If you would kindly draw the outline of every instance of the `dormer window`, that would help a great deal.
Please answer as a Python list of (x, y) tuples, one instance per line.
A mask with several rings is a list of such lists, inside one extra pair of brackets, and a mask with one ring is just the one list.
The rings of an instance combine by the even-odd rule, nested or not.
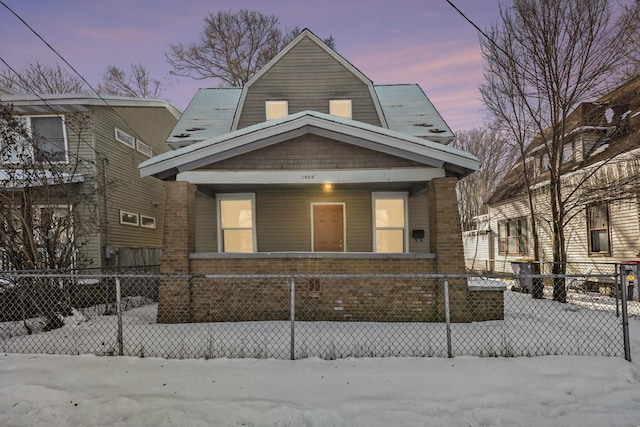
[(348, 100), (330, 100), (329, 106), (330, 108), (330, 114), (336, 116), (351, 119), (352, 117), (352, 104), (351, 100), (347, 99)]
[(266, 101), (265, 104), (266, 116), (266, 120), (272, 120), (287, 116), (288, 114), (288, 101)]

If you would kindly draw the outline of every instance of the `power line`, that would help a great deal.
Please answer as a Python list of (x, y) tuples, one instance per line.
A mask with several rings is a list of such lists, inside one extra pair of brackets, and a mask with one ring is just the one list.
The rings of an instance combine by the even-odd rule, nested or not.
[[(63, 112), (56, 108), (57, 107), (50, 103), (39, 94), (34, 91), (34, 95), (48, 107), (50, 108), (53, 114), (62, 119)], [(21, 82), (25, 85), (28, 84), (17, 71), (6, 62), (4, 58), (0, 56), (0, 60), (10, 71), (14, 73)], [(78, 140), (82, 142), (94, 151), (98, 155), (102, 154), (93, 146), (81, 136), (81, 132), (78, 132)], [(76, 161), (85, 161), (94, 165), (97, 165), (94, 161), (90, 159), (86, 159), (78, 155), (75, 155)], [(68, 152), (71, 150), (67, 150)]]
[(112, 110), (115, 115), (128, 125), (135, 135), (137, 139), (143, 140), (137, 132), (134, 127), (129, 124), (126, 119), (119, 114), (99, 92), (85, 79), (83, 75), (76, 70), (66, 59), (33, 28), (19, 15), (13, 10), (2, 0), (0, 0), (0, 4), (3, 6), (31, 31), (39, 39), (78, 76), (101, 101)]
[(487, 40), (494, 46), (510, 59), (515, 64), (522, 69), (525, 73), (530, 74), (530, 71), (520, 63), (498, 44), (482, 29), (469, 18), (450, 0), (445, 0), (448, 4), (470, 24)]

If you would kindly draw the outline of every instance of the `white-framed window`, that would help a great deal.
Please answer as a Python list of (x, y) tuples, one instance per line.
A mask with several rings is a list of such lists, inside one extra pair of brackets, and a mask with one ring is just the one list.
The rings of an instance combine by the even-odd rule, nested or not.
[(140, 220), (139, 215), (136, 213), (128, 212), (120, 209), (119, 214), (120, 220), (120, 224), (135, 226), (139, 226)]
[(143, 215), (141, 213), (140, 218), (140, 226), (144, 228), (156, 229), (156, 218), (154, 217)]
[(566, 143), (563, 147), (562, 156), (562, 164), (573, 162), (574, 158), (574, 147), (573, 142), (568, 142), (570, 143)]
[(528, 233), (527, 224), (527, 219), (524, 217), (498, 221), (498, 252), (502, 255), (527, 255), (527, 237)]
[(587, 206), (587, 221), (589, 244), (589, 255), (611, 255), (611, 244), (609, 228), (609, 211), (607, 203), (600, 203)]
[(407, 193), (403, 192), (372, 192), (372, 200), (374, 220), (374, 228), (373, 232), (375, 252), (392, 253), (404, 253), (407, 249), (407, 226), (408, 222), (407, 201)]
[(340, 117), (351, 119), (352, 117), (352, 101), (349, 99), (345, 99), (343, 100), (329, 100), (329, 106), (330, 114)]
[(288, 115), (288, 101), (282, 100), (277, 101), (266, 101), (265, 104), (266, 120), (271, 120), (280, 118)]
[(255, 206), (255, 193), (231, 193), (229, 194), (217, 194), (218, 242), (219, 252), (249, 253), (254, 252), (256, 247)]
[(153, 152), (150, 146), (143, 142), (143, 141), (136, 139), (136, 147), (137, 151), (143, 154), (148, 157), (152, 157), (153, 156)]
[(134, 137), (120, 129), (116, 127), (117, 128), (114, 128), (115, 135), (115, 139), (120, 142), (134, 149), (136, 148), (136, 140)]
[(44, 115), (40, 116), (21, 116), (33, 141), (23, 141), (19, 136), (12, 147), (2, 147), (2, 155), (1, 162), (15, 164), (20, 163), (39, 162), (68, 163), (68, 146), (64, 116), (55, 115)]

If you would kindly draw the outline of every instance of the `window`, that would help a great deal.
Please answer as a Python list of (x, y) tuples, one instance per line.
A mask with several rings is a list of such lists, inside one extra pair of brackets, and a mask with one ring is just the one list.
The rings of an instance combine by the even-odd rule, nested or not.
[(23, 118), (29, 132), (32, 137), (32, 142), (23, 141), (19, 142), (21, 138), (17, 138), (16, 145), (7, 149), (3, 150), (2, 158), (2, 162), (7, 163), (22, 163), (35, 161), (40, 162), (46, 162), (65, 163), (68, 161), (66, 136), (63, 117), (57, 116), (24, 116)]
[(540, 169), (541, 173), (547, 172), (549, 170), (550, 162), (549, 154), (545, 153), (540, 157)]
[(156, 221), (155, 217), (146, 216), (144, 215), (140, 215), (140, 226), (144, 228), (156, 229)]
[(610, 254), (610, 238), (609, 229), (608, 206), (605, 202), (600, 204), (587, 206), (587, 219), (589, 246), (589, 254)]
[(375, 220), (374, 225), (374, 246), (376, 252), (389, 253), (401, 253), (405, 251), (406, 247), (407, 220), (406, 215), (406, 207), (407, 197), (406, 193), (372, 193)]
[(271, 120), (280, 118), (288, 115), (288, 101), (265, 101), (266, 116), (266, 120)]
[(138, 226), (139, 224), (139, 215), (136, 213), (127, 212), (122, 210), (120, 210), (120, 224), (122, 224), (134, 226)]
[(218, 203), (218, 208), (219, 252), (234, 252), (249, 253), (254, 252), (256, 245), (254, 205), (255, 206), (255, 194), (220, 194), (216, 196)]
[(330, 114), (340, 117), (351, 119), (352, 117), (352, 104), (351, 100), (330, 100)]
[(573, 143), (568, 143), (563, 146), (562, 159), (562, 164), (568, 163), (573, 161), (574, 159), (574, 150)]
[(120, 142), (130, 147), (135, 149), (136, 147), (136, 141), (134, 137), (123, 131), (121, 129), (115, 128), (115, 139)]
[(527, 250), (526, 246), (527, 240), (527, 222), (526, 218), (520, 218), (518, 219), (514, 219), (499, 221), (498, 224), (498, 233), (499, 253), (506, 255), (527, 255)]
[(148, 157), (152, 157), (153, 155), (152, 149), (145, 143), (143, 141), (137, 140), (136, 139), (136, 143), (137, 151), (147, 156)]

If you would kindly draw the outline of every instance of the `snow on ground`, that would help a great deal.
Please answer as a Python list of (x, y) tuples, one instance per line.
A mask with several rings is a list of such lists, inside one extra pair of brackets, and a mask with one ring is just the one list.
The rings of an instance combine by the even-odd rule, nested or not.
[(504, 358), (457, 357), (453, 358), (352, 358), (333, 360), (313, 358), (292, 361), (268, 359), (209, 359), (171, 360), (156, 358), (0, 354), (0, 426), (13, 426), (359, 426), (640, 426), (640, 319), (630, 319), (633, 364), (619, 357), (556, 356)]

